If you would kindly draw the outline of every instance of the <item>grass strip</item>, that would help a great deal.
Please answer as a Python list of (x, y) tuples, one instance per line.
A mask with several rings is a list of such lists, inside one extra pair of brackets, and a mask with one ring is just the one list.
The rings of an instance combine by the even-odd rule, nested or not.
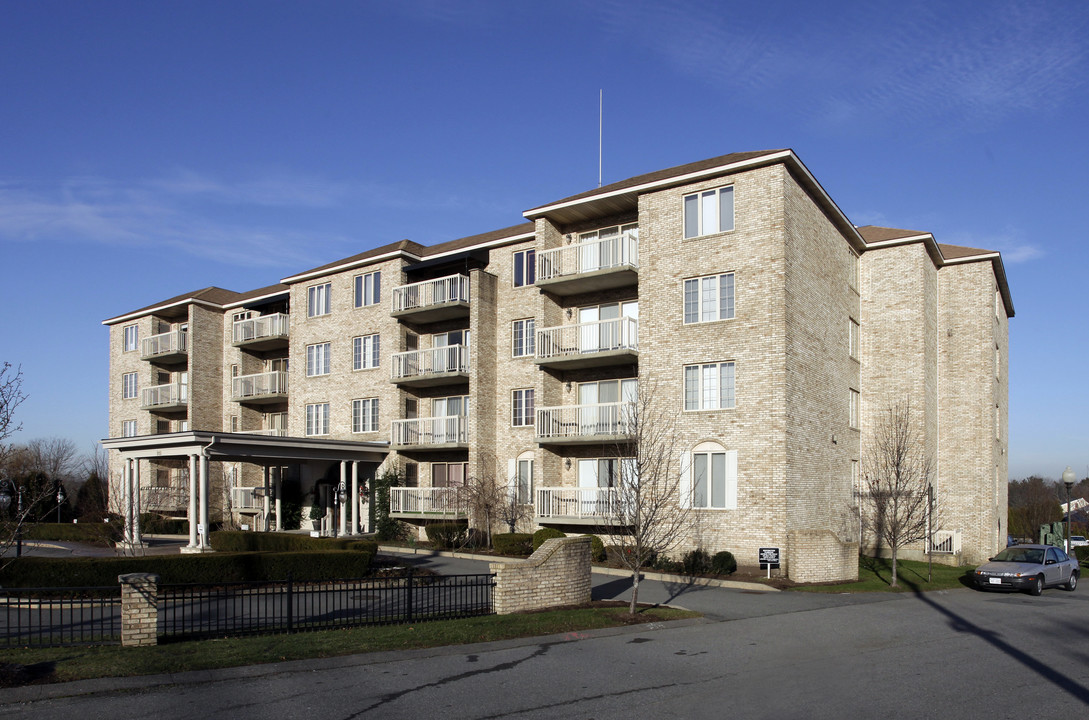
[(291, 634), (172, 643), (149, 647), (99, 646), (0, 650), (0, 687), (43, 682), (63, 682), (90, 678), (131, 676), (182, 672), (393, 650), (403, 650), (492, 641), (698, 617), (698, 613), (668, 608), (647, 608), (638, 612), (634, 620), (628, 616), (626, 603), (621, 606), (609, 606), (595, 603), (591, 606), (507, 615), (430, 622), (410, 625), (375, 626)]
[(859, 577), (857, 581), (845, 583), (802, 585), (791, 588), (792, 591), (834, 593), (891, 592), (912, 592), (929, 591), (970, 587), (969, 573), (975, 568), (966, 566), (954, 567), (935, 563), (932, 567), (932, 576), (928, 582), (928, 563), (921, 561), (899, 560), (897, 564), (898, 587), (891, 587), (892, 565), (891, 558), (881, 558), (859, 557)]

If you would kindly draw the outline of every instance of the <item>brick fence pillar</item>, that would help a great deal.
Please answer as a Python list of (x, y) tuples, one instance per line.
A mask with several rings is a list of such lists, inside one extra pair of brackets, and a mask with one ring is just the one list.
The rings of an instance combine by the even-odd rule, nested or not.
[(132, 573), (118, 576), (118, 580), (121, 585), (122, 596), (121, 605), (121, 645), (127, 647), (157, 645), (158, 615), (157, 599), (160, 575), (148, 573)]

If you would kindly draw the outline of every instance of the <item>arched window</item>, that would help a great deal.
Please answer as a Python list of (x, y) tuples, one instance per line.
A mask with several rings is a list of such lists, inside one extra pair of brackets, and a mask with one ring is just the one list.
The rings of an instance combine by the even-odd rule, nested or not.
[(519, 504), (533, 504), (534, 464), (534, 454), (531, 450), (521, 454), (515, 459), (509, 461), (508, 473), (511, 493), (516, 496)]
[(681, 492), (681, 504), (696, 509), (737, 509), (737, 450), (727, 450), (716, 442), (705, 442), (698, 445), (689, 452), (682, 463)]

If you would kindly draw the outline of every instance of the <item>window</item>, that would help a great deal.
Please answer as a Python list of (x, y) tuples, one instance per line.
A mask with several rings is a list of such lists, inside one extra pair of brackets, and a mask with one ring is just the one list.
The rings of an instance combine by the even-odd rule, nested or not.
[(356, 308), (378, 304), (380, 301), (380, 271), (354, 276), (354, 305)]
[(859, 359), (860, 326), (858, 322), (853, 318), (849, 318), (849, 356), (855, 359)]
[(860, 469), (859, 461), (852, 459), (850, 462), (851, 482), (854, 496), (854, 504), (859, 506), (863, 492), (861, 484)]
[[(706, 509), (737, 509), (737, 450), (728, 451), (716, 443), (703, 443), (695, 448), (691, 454), (688, 467), (682, 469), (682, 493), (686, 493), (691, 507)], [(682, 496), (682, 503), (687, 500)]]
[(532, 452), (527, 452), (518, 456), (517, 460), (511, 460), (509, 472), (510, 476), (510, 492), (518, 504), (533, 504), (533, 474), (534, 456)]
[(325, 435), (329, 434), (329, 403), (306, 404), (306, 421), (305, 434), (308, 436)]
[(733, 187), (730, 186), (684, 196), (684, 235), (685, 239), (721, 232), (734, 230), (734, 210)]
[(724, 274), (684, 280), (684, 324), (694, 323), (730, 319), (735, 316), (734, 299), (734, 273)]
[(460, 416), (467, 417), (469, 414), (469, 395), (463, 396), (454, 396), (437, 398), (433, 398), (431, 402), (432, 406), (432, 418)]
[(230, 432), (235, 433), (239, 432), (240, 424), (240, 419), (238, 415), (231, 415), (230, 418)]
[(526, 250), (513, 253), (514, 271), (514, 287), (532, 286), (535, 282), (535, 250)]
[(512, 426), (519, 427), (535, 425), (534, 412), (534, 389), (520, 389), (512, 391)]
[(378, 398), (352, 400), (352, 433), (374, 432), (379, 429), (379, 403)]
[(995, 351), (995, 375), (996, 379), (1000, 379), (1001, 375), (1001, 361), (1000, 348), (996, 346)]
[(995, 405), (995, 436), (996, 440), (1001, 440), (1001, 409), (999, 405)]
[(405, 462), (405, 479), (406, 487), (418, 487), (419, 470), (418, 463), (412, 462)]
[(996, 319), (1001, 319), (1001, 313), (1003, 304), (1000, 291), (996, 289), (995, 294), (995, 315)]
[(122, 395), (124, 399), (132, 399), (138, 397), (138, 374), (135, 372), (123, 374), (122, 379), (123, 391)]
[(134, 437), (137, 435), (136, 420), (126, 420), (122, 422), (122, 437)]
[(241, 322), (252, 318), (252, 311), (241, 311), (243, 312), (233, 313), (233, 322)]
[(735, 362), (730, 362), (684, 366), (684, 410), (692, 410), (730, 409), (735, 407)]
[(307, 357), (306, 375), (309, 377), (315, 376), (326, 375), (330, 373), (330, 343), (313, 344), (306, 347)]
[(380, 346), (378, 334), (364, 336), (353, 338), (353, 370), (357, 370), (375, 368), (379, 367), (379, 352)]
[(432, 487), (454, 487), (463, 486), (467, 473), (468, 463), (432, 463)]
[(330, 297), (331, 283), (312, 286), (308, 288), (307, 309), (308, 317), (316, 317), (330, 314), (331, 310)]
[(514, 320), (512, 328), (513, 350), (512, 348), (513, 357), (535, 356), (535, 319)]
[(852, 248), (848, 248), (849, 265), (848, 272), (848, 285), (853, 290), (858, 291), (860, 283), (860, 264), (859, 257)]
[(125, 327), (124, 326), (123, 334), (124, 352), (134, 351), (138, 349), (138, 325), (130, 325)]
[(849, 427), (856, 429), (859, 428), (859, 416), (860, 392), (851, 388), (849, 398)]

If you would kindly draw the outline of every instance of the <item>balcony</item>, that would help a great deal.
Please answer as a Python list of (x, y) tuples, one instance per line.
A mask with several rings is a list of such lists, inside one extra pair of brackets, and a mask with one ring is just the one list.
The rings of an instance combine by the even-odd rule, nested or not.
[(141, 408), (161, 412), (186, 411), (188, 402), (188, 386), (177, 383), (168, 384), (144, 388), (141, 395)]
[(390, 488), (390, 514), (401, 518), (412, 518), (423, 519), (436, 518), (459, 519), (468, 517), (468, 502), (463, 487), (402, 488)]
[(290, 318), (288, 314), (276, 313), (233, 322), (232, 335), (232, 344), (236, 347), (242, 347), (248, 350), (261, 351), (284, 348), (288, 346)]
[(141, 498), (141, 506), (152, 512), (159, 513), (166, 513), (176, 511), (184, 512), (188, 508), (189, 500), (189, 491), (186, 480), (173, 481), (166, 485), (149, 485), (141, 484), (140, 490)]
[(568, 525), (625, 526), (628, 513), (623, 512), (616, 489), (608, 488), (538, 487), (535, 493), (535, 518), (539, 524), (548, 525), (563, 524)]
[(469, 278), (465, 275), (452, 275), (443, 278), (399, 286), (393, 289), (391, 315), (396, 318), (409, 320), (413, 322), (432, 322), (469, 316)]
[(624, 443), (630, 441), (632, 403), (626, 402), (607, 403), (540, 408), (536, 410), (536, 431), (535, 441), (541, 444), (585, 444)]
[(567, 325), (537, 330), (535, 363), (541, 366), (567, 370), (622, 364), (635, 364), (638, 360), (638, 319), (628, 317)]
[(429, 349), (397, 353), (392, 356), (391, 381), (402, 386), (424, 387), (468, 381), (469, 359), (468, 347), (458, 344)]
[(236, 487), (231, 489), (231, 510), (244, 514), (259, 514), (264, 510), (265, 494), (264, 487)]
[(391, 431), (391, 447), (400, 450), (432, 450), (467, 449), (468, 417), (461, 415), (423, 418), (393, 421)]
[(287, 429), (261, 429), (259, 430), (252, 430), (236, 431), (236, 433), (256, 435), (270, 437), (287, 437)]
[(599, 240), (575, 244), (537, 252), (536, 285), (556, 295), (567, 295), (636, 285), (638, 281), (638, 232), (627, 232), (621, 235)]
[(288, 392), (288, 373), (283, 371), (270, 372), (234, 377), (232, 381), (232, 398), (235, 402), (253, 404), (272, 404), (286, 401)]
[(142, 359), (164, 364), (172, 364), (186, 362), (188, 355), (188, 332), (177, 330), (172, 331), (145, 338), (142, 342)]

